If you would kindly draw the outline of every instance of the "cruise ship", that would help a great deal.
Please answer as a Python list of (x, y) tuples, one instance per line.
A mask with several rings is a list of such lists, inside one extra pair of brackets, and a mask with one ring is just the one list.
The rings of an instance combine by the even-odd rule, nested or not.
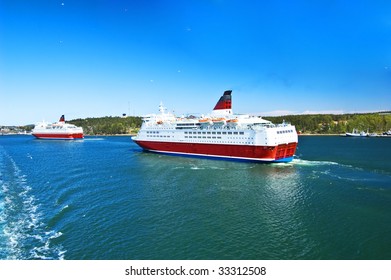
[(58, 122), (52, 123), (43, 122), (37, 123), (32, 131), (32, 135), (39, 139), (46, 139), (65, 140), (80, 139), (84, 138), (83, 129), (72, 124), (65, 123), (65, 117), (66, 116), (62, 115)]
[(193, 116), (177, 117), (172, 113), (168, 112), (161, 102), (159, 106), (159, 113), (145, 116), (140, 130), (136, 137), (132, 137), (133, 141), (146, 151), (176, 155), (216, 158), (260, 162), (288, 162), (292, 161), (298, 142), (298, 137), (295, 127), (289, 123), (274, 124), (260, 116), (254, 116), (246, 114), (234, 114), (232, 110), (232, 90), (226, 90), (210, 114), (198, 117)]

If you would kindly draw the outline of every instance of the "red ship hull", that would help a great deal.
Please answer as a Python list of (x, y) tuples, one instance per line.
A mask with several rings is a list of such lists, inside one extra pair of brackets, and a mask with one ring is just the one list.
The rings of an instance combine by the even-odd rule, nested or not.
[(265, 146), (243, 145), (214, 144), (194, 143), (172, 142), (142, 141), (134, 140), (139, 146), (148, 151), (162, 153), (186, 155), (212, 157), (254, 161), (277, 162), (287, 162), (292, 160), (297, 146), (297, 143), (282, 144), (277, 146)]
[(84, 137), (82, 133), (62, 133), (64, 134), (56, 133), (33, 133), (33, 137), (34, 136), (39, 139), (47, 139), (60, 140), (67, 139), (71, 140), (76, 139), (83, 139), (83, 137)]

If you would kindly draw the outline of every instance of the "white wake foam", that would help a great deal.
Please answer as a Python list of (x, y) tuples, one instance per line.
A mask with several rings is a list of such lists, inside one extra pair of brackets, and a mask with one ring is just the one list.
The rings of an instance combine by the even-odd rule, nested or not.
[(23, 174), (12, 158), (3, 152), (3, 161), (0, 165), (0, 240), (0, 258), (5, 259), (59, 259), (63, 258), (64, 251), (58, 246), (51, 245), (51, 239), (58, 237), (57, 231), (47, 231), (47, 227), (44, 223), (43, 218), (38, 201), (32, 193), (32, 189), (28, 184), (27, 176)]
[(339, 163), (330, 161), (315, 161), (299, 159), (296, 158), (292, 160), (291, 164), (295, 165), (306, 166), (313, 166), (330, 165), (339, 165)]

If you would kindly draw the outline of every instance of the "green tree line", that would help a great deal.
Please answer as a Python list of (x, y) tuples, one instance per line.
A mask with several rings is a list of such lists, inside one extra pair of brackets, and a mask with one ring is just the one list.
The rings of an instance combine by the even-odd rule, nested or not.
[(275, 123), (280, 123), (284, 121), (289, 122), (296, 126), (297, 131), (304, 133), (323, 134), (341, 134), (346, 132), (350, 132), (354, 129), (366, 131), (373, 133), (381, 133), (390, 129), (391, 129), (391, 112), (383, 112), (379, 113), (348, 114), (333, 115), (331, 114), (296, 115), (291, 115), (275, 117), (266, 117), (264, 118)]
[[(275, 123), (289, 122), (296, 126), (297, 131), (304, 133), (315, 134), (342, 134), (346, 132), (350, 132), (354, 129), (368, 131), (371, 133), (382, 133), (391, 129), (391, 112), (381, 112), (379, 113), (345, 114), (335, 115), (329, 114), (295, 115), (290, 115), (274, 117), (263, 117)], [(126, 134), (133, 134), (137, 133), (142, 123), (142, 117), (101, 117), (97, 118), (75, 119), (68, 122), (83, 127), (85, 135), (103, 135)]]
[(75, 119), (68, 122), (81, 127), (82, 127), (85, 134), (88, 135), (104, 135), (127, 134), (135, 134), (141, 126), (142, 121), (141, 117), (113, 117), (108, 117), (91, 118), (81, 119)]

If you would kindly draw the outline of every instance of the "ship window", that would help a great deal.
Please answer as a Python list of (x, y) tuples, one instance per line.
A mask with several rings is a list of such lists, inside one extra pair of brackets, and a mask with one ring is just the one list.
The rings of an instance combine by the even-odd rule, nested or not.
[(223, 135), (226, 135), (228, 133), (226, 132), (222, 132)]
[(216, 134), (216, 132), (212, 132), (212, 134)]
[(239, 134), (237, 133), (239, 132), (234, 132), (235, 135)]
[(240, 132), (240, 135), (244, 135), (244, 132)]
[(211, 134), (211, 132), (207, 132), (207, 134)]
[(232, 135), (232, 132), (228, 132), (228, 135)]

